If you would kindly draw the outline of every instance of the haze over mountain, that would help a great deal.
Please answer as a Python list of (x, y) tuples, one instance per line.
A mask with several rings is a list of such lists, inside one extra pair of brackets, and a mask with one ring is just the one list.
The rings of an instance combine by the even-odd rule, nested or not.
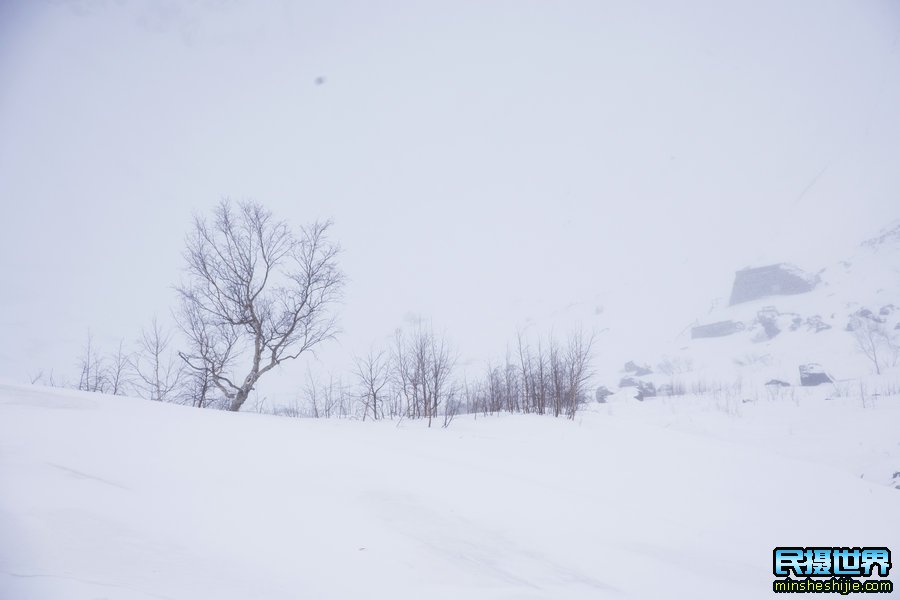
[[(256, 199), (295, 224), (332, 216), (348, 280), (339, 342), (320, 351), (323, 368), (340, 373), (359, 354), (414, 316), (429, 319), (456, 343), (463, 362), (477, 370), (530, 322), (543, 331), (573, 302), (602, 309), (599, 327), (626, 333), (601, 339), (597, 361), (655, 346), (673, 336), (715, 297), (726, 294), (736, 268), (786, 261), (811, 269), (847, 257), (857, 244), (897, 217), (900, 149), (899, 7), (892, 1), (715, 3), (477, 2), (401, 3), (335, 2), (148, 2), (5, 2), (0, 8), (0, 188), (5, 228), (0, 240), (0, 268), (5, 275), (0, 298), (0, 377), (20, 382), (39, 368), (70, 372), (89, 329), (105, 347), (133, 337), (154, 313), (166, 319), (180, 275), (182, 242), (193, 212), (204, 212), (222, 196)], [(306, 365), (300, 360), (263, 385), (272, 397), (292, 394)]]

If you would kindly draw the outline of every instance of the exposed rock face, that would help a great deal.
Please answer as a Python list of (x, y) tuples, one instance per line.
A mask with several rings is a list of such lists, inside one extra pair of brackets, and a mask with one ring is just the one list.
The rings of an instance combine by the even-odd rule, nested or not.
[(647, 375), (652, 374), (652, 369), (645, 365), (644, 366), (638, 365), (633, 361), (628, 361), (624, 366), (624, 371), (629, 373), (633, 373), (634, 375), (639, 377)]
[(764, 384), (767, 386), (790, 387), (790, 383), (777, 379), (771, 379)]
[(831, 329), (831, 325), (827, 323), (818, 315), (814, 315), (806, 319), (806, 324), (808, 329), (816, 332), (817, 333), (824, 330)]
[(642, 401), (646, 398), (656, 396), (656, 389), (654, 384), (650, 382), (645, 382), (641, 381), (638, 385), (638, 391), (635, 397), (636, 400)]
[(832, 383), (832, 379), (825, 371), (821, 365), (814, 363), (809, 363), (799, 367), (801, 386), (816, 386), (825, 383)]
[(863, 247), (876, 248), (880, 246), (891, 243), (900, 243), (900, 224), (895, 224), (887, 229), (882, 231), (880, 235), (871, 239), (867, 240), (862, 243)]
[(703, 338), (722, 337), (744, 330), (744, 323), (728, 320), (692, 327), (691, 332), (691, 339)]
[(808, 292), (814, 288), (818, 281), (818, 277), (809, 275), (796, 267), (785, 263), (761, 267), (744, 269), (736, 273), (729, 304), (733, 305), (775, 295), (790, 295)]
[(768, 339), (772, 339), (780, 333), (781, 329), (778, 322), (780, 314), (774, 307), (766, 307), (757, 312), (757, 320), (763, 328), (765, 334)]
[(606, 403), (608, 395), (609, 396), (613, 394), (607, 387), (603, 386), (599, 386), (595, 392), (596, 401), (599, 403)]
[(620, 380), (619, 384), (619, 388), (632, 387), (638, 387), (640, 383), (638, 380), (632, 377), (625, 377)]
[(845, 328), (846, 331), (852, 332), (859, 328), (859, 326), (863, 324), (863, 319), (882, 324), (886, 323), (887, 319), (879, 314), (876, 314), (871, 310), (867, 308), (861, 308), (850, 315), (850, 318)]
[(651, 382), (642, 381), (632, 377), (625, 377), (620, 380), (619, 385), (620, 388), (624, 388), (631, 387), (636, 389), (635, 399), (642, 401), (648, 397), (653, 397), (657, 395), (657, 391), (655, 385)]

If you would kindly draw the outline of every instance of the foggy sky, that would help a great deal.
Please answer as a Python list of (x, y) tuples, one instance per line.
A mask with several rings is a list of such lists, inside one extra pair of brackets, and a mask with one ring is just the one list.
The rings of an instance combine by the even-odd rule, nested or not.
[[(221, 197), (256, 199), (295, 225), (331, 216), (349, 281), (341, 310), (342, 336), (319, 355), (326, 369), (337, 372), (410, 318), (424, 317), (449, 336), (471, 369), (501, 355), (519, 327), (545, 330), (567, 319), (604, 332), (596, 360), (636, 353), (672, 336), (728, 292), (735, 268), (788, 260), (814, 270), (845, 255), (863, 238), (900, 216), (900, 9), (892, 0), (759, 2), (270, 2), (150, 1), (3, 2), (0, 8), (0, 378), (22, 381), (41, 368), (72, 378), (78, 350), (89, 331), (111, 351), (118, 339), (133, 340), (154, 314), (167, 321), (182, 267), (180, 252), (193, 213), (208, 211)], [(290, 394), (306, 363), (299, 361), (262, 386), (269, 395)]]

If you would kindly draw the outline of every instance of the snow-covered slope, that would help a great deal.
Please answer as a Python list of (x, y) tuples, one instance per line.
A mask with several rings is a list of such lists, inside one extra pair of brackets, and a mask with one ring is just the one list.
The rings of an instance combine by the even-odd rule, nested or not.
[(900, 545), (900, 493), (889, 485), (890, 469), (900, 470), (896, 428), (899, 403), (882, 397), (866, 408), (850, 398), (826, 400), (812, 388), (748, 403), (725, 396), (594, 403), (573, 422), (534, 416), (456, 419), (450, 428), (426, 430), (420, 422), (318, 421), (204, 411), (137, 400), (33, 387), (0, 387), (0, 599), (76, 600), (369, 598), (414, 599), (763, 598), (770, 593), (772, 547), (780, 545)]
[[(900, 381), (900, 229), (899, 222), (859, 245), (857, 252), (847, 259), (827, 266), (807, 265), (806, 276), (815, 284), (811, 290), (802, 293), (766, 294), (748, 301), (729, 303), (729, 289), (724, 289), (708, 310), (686, 326), (667, 344), (620, 358), (614, 365), (617, 371), (609, 370), (609, 364), (600, 367), (602, 384), (613, 387), (623, 375), (622, 366), (627, 359), (649, 367), (655, 372), (643, 378), (658, 385), (675, 381), (689, 388), (699, 385), (740, 381), (758, 386), (773, 378), (795, 385), (799, 383), (799, 365), (818, 363), (837, 381), (871, 380), (875, 371), (872, 361), (859, 350), (848, 325), (856, 318), (868, 319), (878, 323), (893, 339), (894, 349), (885, 346), (879, 360), (884, 375), (870, 385), (897, 385)], [(788, 265), (778, 265), (789, 278), (794, 269)]]

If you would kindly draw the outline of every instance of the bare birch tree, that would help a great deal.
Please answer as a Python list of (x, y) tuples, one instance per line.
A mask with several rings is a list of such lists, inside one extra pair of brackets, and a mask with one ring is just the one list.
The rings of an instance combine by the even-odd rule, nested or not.
[(295, 238), (284, 221), (276, 221), (271, 212), (256, 202), (239, 202), (236, 206), (226, 200), (215, 207), (211, 220), (197, 216), (186, 246), (187, 282), (177, 287), (181, 300), (180, 324), (192, 347), (180, 355), (192, 370), (206, 370), (214, 386), (228, 399), (229, 410), (238, 411), (263, 375), (283, 362), (294, 359), (335, 335), (337, 328), (332, 309), (340, 295), (344, 278), (337, 264), (338, 247), (327, 239), (330, 221), (303, 226)]
[(883, 324), (870, 319), (857, 317), (852, 320), (852, 331), (856, 344), (857, 349), (870, 360), (875, 368), (876, 374), (880, 375), (884, 362), (885, 355), (891, 350), (891, 340), (886, 328)]
[(104, 393), (108, 391), (109, 385), (105, 361), (99, 353), (93, 343), (93, 337), (89, 332), (87, 340), (79, 360), (79, 381), (77, 386), (77, 390)]
[(452, 379), (452, 372), (455, 362), (449, 343), (443, 336), (437, 336), (430, 330), (419, 324), (409, 337), (398, 329), (395, 338), (392, 365), (393, 381), (397, 390), (401, 394), (406, 405), (406, 417), (427, 419), (429, 428), (437, 415), (443, 405), (446, 409), (446, 403), (455, 398), (456, 389)]
[(132, 386), (131, 372), (132, 358), (128, 353), (124, 352), (124, 341), (120, 340), (116, 353), (111, 355), (109, 359), (109, 365), (107, 369), (109, 388), (109, 393), (116, 395), (125, 395)]
[(133, 360), (133, 366), (137, 381), (134, 383), (144, 396), (154, 401), (173, 401), (182, 381), (184, 373), (182, 366), (170, 349), (172, 338), (172, 332), (165, 329), (159, 324), (158, 320), (154, 317), (149, 328), (143, 330)]
[(389, 381), (390, 364), (388, 355), (383, 351), (376, 352), (372, 350), (364, 357), (355, 359), (354, 374), (361, 389), (360, 398), (363, 403), (363, 421), (371, 413), (373, 420), (384, 418), (383, 404), (385, 399), (384, 389)]

